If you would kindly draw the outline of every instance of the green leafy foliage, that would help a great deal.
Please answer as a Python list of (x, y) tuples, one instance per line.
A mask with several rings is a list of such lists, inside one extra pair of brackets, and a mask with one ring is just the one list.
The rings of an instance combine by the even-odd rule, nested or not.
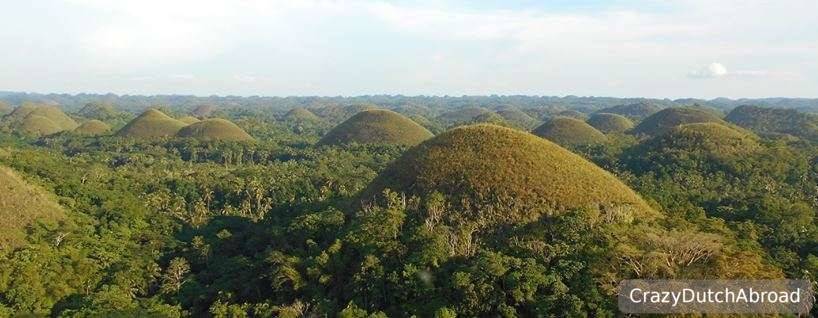
[[(13, 244), (0, 251), (0, 316), (119, 317), (486, 317), (616, 317), (616, 284), (625, 278), (801, 278), (815, 281), (818, 268), (818, 228), (815, 221), (818, 150), (807, 138), (788, 140), (758, 136), (736, 126), (713, 123), (674, 124), (664, 134), (644, 139), (617, 133), (608, 135), (605, 143), (570, 147), (577, 155), (548, 141), (522, 131), (490, 125), (465, 126), (444, 132), (438, 115), (468, 106), (505, 111), (519, 109), (538, 119), (572, 108), (588, 114), (602, 107), (631, 104), (640, 100), (570, 97), (449, 97), (267, 98), (125, 97), (105, 96), (105, 101), (133, 112), (152, 104), (167, 104), (171, 113), (182, 114), (201, 105), (212, 105), (213, 116), (227, 118), (256, 138), (255, 143), (187, 138), (127, 138), (60, 133), (37, 138), (0, 129), (0, 163), (12, 174), (0, 174), (0, 210), (4, 235), (13, 237)], [(425, 118), (440, 134), (415, 146), (355, 143), (326, 147), (315, 144), (333, 124), (375, 104)], [(299, 122), (283, 114), (300, 106), (322, 118), (314, 123)], [(66, 109), (79, 109), (92, 102), (78, 95)], [(649, 100), (667, 107), (676, 102)], [(42, 215), (56, 205), (60, 213)], [(68, 103), (62, 94), (49, 98)]]
[(767, 135), (786, 134), (806, 138), (812, 140), (818, 139), (818, 118), (814, 115), (803, 113), (793, 109), (785, 109), (769, 108), (747, 105), (737, 107), (730, 112), (725, 119), (729, 122), (750, 130), (757, 133)]

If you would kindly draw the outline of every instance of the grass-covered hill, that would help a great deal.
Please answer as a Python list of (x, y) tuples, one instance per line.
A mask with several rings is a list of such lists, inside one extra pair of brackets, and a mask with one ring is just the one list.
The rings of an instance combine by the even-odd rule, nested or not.
[(321, 122), (322, 119), (310, 111), (305, 108), (299, 107), (290, 110), (283, 116), (282, 120), (289, 121), (299, 123), (314, 123)]
[(334, 145), (355, 143), (364, 144), (380, 144), (413, 145), (417, 144), (433, 136), (427, 129), (402, 115), (388, 110), (368, 110), (359, 113), (332, 129), (318, 143), (322, 145)]
[(586, 122), (593, 127), (606, 134), (613, 133), (622, 133), (634, 127), (634, 123), (626, 117), (621, 115), (608, 113), (594, 113), (590, 117)]
[(10, 127), (14, 130), (24, 134), (36, 136), (44, 136), (54, 134), (63, 131), (69, 131), (79, 126), (72, 118), (68, 116), (57, 106), (33, 104), (27, 103), (15, 109), (15, 110), (3, 117), (3, 125)]
[(708, 123), (706, 122), (725, 124), (725, 121), (720, 118), (711, 111), (696, 107), (674, 107), (664, 109), (646, 118), (635, 127), (631, 132), (637, 135), (657, 136), (669, 131), (675, 127), (685, 124), (700, 123)]
[(3, 118), (3, 122), (9, 123), (13, 123), (22, 121), (25, 117), (39, 107), (44, 107), (44, 105), (40, 105), (31, 103), (23, 103), (23, 104), (13, 109), (10, 113), (6, 114)]
[(770, 135), (785, 134), (802, 137), (815, 140), (818, 139), (818, 116), (797, 111), (793, 109), (770, 108), (746, 105), (737, 107), (730, 112), (724, 120), (762, 135)]
[(355, 104), (353, 105), (342, 106), (334, 105), (329, 105), (324, 107), (312, 108), (307, 108), (312, 112), (326, 121), (333, 124), (340, 123), (363, 111), (380, 109), (376, 106), (371, 104)]
[(444, 113), (437, 117), (437, 120), (444, 123), (449, 125), (453, 124), (466, 123), (470, 122), (476, 117), (483, 114), (492, 112), (490, 110), (482, 107), (465, 107), (463, 108), (457, 109)]
[(103, 121), (109, 120), (118, 117), (120, 113), (113, 105), (105, 103), (88, 103), (80, 109), (77, 113), (79, 116), (90, 119), (95, 119)]
[(476, 116), (466, 123), (463, 124), (477, 124), (484, 123), (498, 125), (500, 126), (517, 128), (509, 122), (504, 118), (498, 114), (494, 112), (489, 112), (485, 113)]
[(433, 118), (436, 113), (430, 108), (422, 105), (414, 104), (404, 104), (397, 107), (393, 108), (393, 110), (406, 116), (411, 118), (413, 116), (422, 116), (428, 118)]
[(184, 116), (177, 119), (178, 120), (188, 125), (201, 121), (197, 118), (192, 116), (187, 115), (189, 116)]
[(34, 114), (30, 114), (14, 126), (15, 131), (31, 136), (46, 136), (55, 134), (66, 130), (62, 128), (62, 127), (46, 117)]
[(25, 241), (25, 228), (36, 221), (51, 222), (64, 217), (64, 211), (55, 201), (50, 194), (38, 187), (31, 185), (10, 168), (0, 166), (0, 250), (21, 246)]
[(556, 112), (556, 116), (566, 117), (584, 120), (588, 117), (587, 116), (586, 114), (576, 110), (564, 110), (557, 113)]
[(35, 115), (44, 117), (52, 121), (62, 129), (65, 130), (72, 130), (78, 126), (77, 122), (70, 117), (65, 114), (59, 107), (55, 106), (40, 106), (42, 107), (37, 107), (30, 112), (27, 116)]
[(536, 135), (566, 147), (601, 144), (607, 142), (607, 137), (601, 132), (583, 121), (578, 119), (560, 116), (552, 118), (533, 130), (532, 133)]
[(681, 125), (672, 129), (668, 132), (649, 141), (647, 145), (652, 151), (659, 152), (680, 152), (688, 154), (699, 153), (721, 158), (731, 156), (747, 154), (759, 149), (758, 137), (750, 133), (721, 124), (715, 123), (696, 123)]
[[(468, 202), (463, 217), (473, 221), (477, 218), (486, 220), (490, 224), (531, 220), (567, 209), (578, 208), (598, 209), (610, 219), (627, 218), (650, 215), (656, 213), (639, 196), (611, 174), (556, 144), (526, 132), (494, 125), (481, 124), (460, 127), (445, 132), (409, 150), (382, 172), (370, 185), (364, 193), (363, 201), (375, 196), (387, 188), (412, 195), (423, 196), (438, 192), (450, 198), (449, 202)], [(492, 214), (492, 207), (503, 206), (501, 214)]]
[(428, 130), (433, 134), (437, 134), (442, 132), (447, 129), (441, 123), (431, 120), (425, 116), (419, 115), (407, 115), (408, 118), (422, 126)]
[(149, 109), (130, 122), (117, 132), (116, 135), (121, 137), (142, 138), (164, 137), (176, 135), (180, 129), (186, 126), (186, 124), (167, 115), (156, 109)]
[(178, 137), (193, 138), (205, 141), (221, 140), (232, 141), (250, 141), (254, 139), (237, 125), (227, 120), (218, 118), (214, 118), (212, 119), (206, 119), (189, 125), (181, 129), (177, 134)]
[(621, 115), (633, 120), (638, 121), (643, 119), (661, 110), (659, 106), (649, 102), (640, 102), (636, 103), (622, 105), (619, 105), (602, 109), (596, 113), (608, 113)]
[(495, 112), (499, 115), (512, 125), (521, 129), (529, 130), (535, 127), (540, 121), (530, 116), (524, 112), (516, 108), (509, 108)]
[(208, 117), (209, 116), (215, 111), (215, 107), (211, 105), (199, 105), (194, 108), (190, 113), (194, 116), (200, 118)]
[(90, 120), (83, 123), (75, 129), (72, 131), (77, 134), (93, 136), (108, 134), (111, 130), (111, 126), (99, 120), (93, 119), (95, 120)]
[(0, 102), (0, 116), (6, 115), (7, 114), (13, 111), (13, 107), (9, 104), (7, 102), (1, 101)]

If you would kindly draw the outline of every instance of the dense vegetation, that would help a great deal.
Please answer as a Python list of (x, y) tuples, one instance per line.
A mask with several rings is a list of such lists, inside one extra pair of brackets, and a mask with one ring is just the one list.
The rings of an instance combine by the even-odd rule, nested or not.
[[(17, 115), (0, 118), (0, 231), (0, 317), (19, 315), (74, 317), (146, 316), (161, 317), (380, 317), (529, 316), (616, 317), (615, 286), (622, 278), (800, 278), (818, 281), (818, 227), (815, 219), (818, 206), (818, 140), (805, 135), (782, 138), (765, 134), (762, 126), (735, 127), (707, 111), (703, 122), (661, 121), (661, 133), (640, 136), (611, 134), (605, 142), (567, 149), (530, 133), (510, 120), (525, 114), (538, 122), (570, 109), (587, 115), (612, 106), (636, 104), (639, 100), (531, 97), (442, 97), (270, 98), (53, 95), (48, 99), (67, 104), (61, 109), (76, 123), (99, 121), (113, 128), (97, 135), (63, 132), (37, 137), (17, 128)], [(388, 118), (432, 128), (410, 143), (318, 143), (330, 130), (359, 113), (376, 107), (393, 109)], [(231, 121), (256, 142), (175, 137), (185, 124), (175, 119), (190, 115), (207, 122)], [(467, 123), (496, 118), (481, 112), (458, 122), (440, 115), (477, 106), (503, 118), (512, 128)], [(22, 106), (24, 96), (42, 105), (44, 96), (14, 94), (6, 99), (10, 105)], [(143, 137), (117, 135), (123, 126)], [(676, 102), (657, 100), (658, 107), (679, 106)], [(356, 124), (364, 132), (383, 127)]]
[(779, 109), (765, 108), (747, 105), (743, 105), (732, 110), (725, 119), (729, 122), (737, 125), (757, 132), (760, 134), (770, 135), (787, 134), (811, 139), (818, 138), (818, 119), (815, 115), (802, 113), (792, 109)]

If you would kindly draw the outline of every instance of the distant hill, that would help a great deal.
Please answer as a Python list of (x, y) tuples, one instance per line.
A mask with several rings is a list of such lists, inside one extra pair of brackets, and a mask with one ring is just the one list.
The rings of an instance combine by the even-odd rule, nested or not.
[(437, 134), (446, 130), (444, 126), (438, 122), (433, 121), (428, 118), (421, 115), (409, 115), (408, 118), (422, 126), (434, 134)]
[(652, 148), (656, 151), (672, 151), (676, 150), (686, 152), (699, 152), (718, 157), (722, 157), (746, 154), (758, 150), (760, 146), (757, 137), (746, 132), (734, 129), (725, 125), (710, 122), (708, 123), (702, 123), (686, 124), (678, 126), (672, 129), (667, 133), (656, 138), (649, 143)]
[(111, 130), (111, 126), (99, 120), (94, 119), (86, 122), (77, 127), (73, 132), (82, 135), (94, 136), (108, 134)]
[(310, 111), (304, 108), (298, 107), (290, 110), (283, 116), (283, 120), (288, 121), (300, 123), (314, 123), (321, 122), (322, 119)]
[(639, 102), (635, 103), (615, 106), (601, 109), (596, 113), (608, 113), (621, 115), (627, 117), (632, 120), (639, 121), (661, 110), (661, 108), (654, 103), (646, 102)]
[(0, 101), (0, 116), (5, 115), (13, 111), (13, 107), (8, 103), (3, 101)]
[(22, 121), (24, 118), (37, 108), (47, 106), (45, 105), (41, 105), (30, 103), (25, 103), (15, 108), (9, 113), (3, 117), (3, 121), (9, 123), (14, 123)]
[(340, 106), (330, 105), (330, 106), (315, 108), (310, 108), (309, 110), (326, 121), (334, 124), (342, 122), (363, 111), (380, 109), (376, 106), (371, 104), (355, 104), (357, 105)]
[(115, 106), (110, 104), (102, 103), (88, 103), (76, 114), (80, 116), (89, 119), (96, 119), (102, 121), (110, 120), (115, 118), (119, 116), (120, 112), (116, 110)]
[(530, 116), (521, 110), (514, 108), (496, 111), (496, 113), (512, 125), (517, 128), (525, 130), (529, 130), (535, 127), (540, 121)]
[(215, 111), (215, 107), (211, 105), (198, 105), (200, 106), (196, 106), (191, 112), (191, 116), (192, 115), (199, 118), (204, 118), (209, 116)]
[(634, 123), (626, 117), (621, 115), (608, 113), (596, 113), (591, 115), (587, 121), (587, 123), (601, 132), (606, 134), (613, 133), (622, 133), (634, 127)]
[(78, 125), (73, 119), (68, 116), (57, 106), (27, 103), (15, 109), (15, 110), (3, 117), (2, 123), (6, 126), (10, 127), (15, 131), (25, 134), (35, 136), (45, 136), (57, 133), (63, 131), (69, 131), (75, 129)]
[(705, 109), (694, 107), (675, 107), (662, 110), (646, 118), (633, 129), (632, 133), (639, 135), (658, 136), (680, 125), (686, 124), (711, 122), (716, 123), (725, 124), (725, 121), (720, 118), (714, 113)]
[(177, 119), (178, 120), (188, 125), (201, 121), (197, 118), (192, 116), (184, 116)]
[(746, 105), (737, 107), (730, 112), (725, 119), (729, 122), (763, 135), (787, 134), (814, 140), (818, 140), (818, 116), (810, 114), (802, 113), (792, 109), (788, 109), (770, 108)]
[(46, 136), (55, 134), (67, 130), (62, 127), (50, 119), (46, 117), (35, 114), (29, 114), (20, 122), (14, 126), (15, 130), (24, 134), (32, 136)]
[(607, 137), (599, 131), (585, 122), (578, 119), (566, 117), (554, 117), (532, 131), (533, 134), (541, 137), (565, 147), (585, 145), (593, 145), (607, 142)]
[(491, 113), (491, 111), (485, 108), (481, 107), (465, 107), (459, 109), (453, 110), (445, 113), (437, 117), (438, 120), (448, 125), (455, 124), (469, 123), (476, 117), (483, 114), (487, 113)]
[(36, 221), (51, 222), (64, 218), (64, 211), (56, 202), (51, 195), (42, 189), (28, 183), (9, 167), (0, 166), (0, 251), (10, 248), (19, 247), (25, 244), (25, 228)]
[(181, 129), (177, 134), (178, 137), (194, 138), (199, 140), (208, 141), (218, 140), (235, 141), (250, 141), (254, 139), (238, 126), (228, 120), (217, 118), (207, 119), (189, 125)]
[(573, 118), (577, 119), (584, 120), (587, 118), (587, 114), (574, 110), (563, 110), (565, 111), (561, 111), (556, 114), (557, 116)]
[(354, 143), (369, 144), (383, 144), (414, 145), (433, 136), (428, 130), (408, 118), (395, 112), (387, 110), (367, 110), (359, 113), (334, 128), (323, 137), (318, 143), (322, 145), (333, 145)]
[(517, 128), (509, 122), (504, 118), (498, 114), (493, 112), (487, 112), (476, 116), (467, 122), (462, 124), (475, 124), (484, 123), (497, 125), (512, 128)]
[(428, 118), (433, 118), (435, 113), (433, 110), (428, 107), (420, 105), (414, 104), (405, 104), (397, 107), (393, 109), (393, 110), (406, 116), (411, 118), (413, 116), (422, 116)]
[[(601, 213), (611, 220), (627, 220), (656, 214), (640, 197), (611, 174), (584, 159), (553, 143), (523, 131), (487, 124), (478, 124), (451, 129), (409, 150), (391, 164), (374, 180), (363, 194), (362, 199), (366, 201), (382, 192), (386, 188), (412, 195), (424, 196), (437, 192), (448, 197), (450, 203), (458, 206), (449, 211), (463, 214), (452, 219), (462, 218), (474, 222), (478, 219), (483, 219), (485, 225), (531, 221), (543, 215), (551, 215), (567, 209), (578, 208), (599, 209)], [(503, 214), (492, 214), (492, 207), (502, 206)]]
[(116, 135), (121, 137), (144, 138), (175, 136), (186, 124), (182, 122), (172, 118), (158, 110), (154, 109), (149, 109), (134, 119), (117, 132)]

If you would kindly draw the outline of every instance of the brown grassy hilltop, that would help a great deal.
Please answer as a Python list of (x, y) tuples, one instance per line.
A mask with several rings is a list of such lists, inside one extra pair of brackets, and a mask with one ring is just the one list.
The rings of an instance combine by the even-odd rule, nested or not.
[(184, 116), (177, 119), (178, 120), (188, 125), (201, 121), (197, 118), (192, 116), (187, 115), (189, 116)]
[(516, 127), (521, 129), (528, 130), (534, 128), (540, 121), (534, 118), (522, 111), (513, 107), (508, 109), (500, 110), (496, 112), (499, 115), (512, 125)]
[(16, 131), (32, 136), (46, 136), (58, 133), (64, 131), (65, 129), (47, 117), (41, 116), (34, 114), (30, 114), (15, 126)]
[(685, 124), (710, 122), (715, 123), (725, 124), (725, 121), (712, 112), (704, 109), (692, 107), (675, 107), (662, 110), (646, 118), (633, 129), (632, 133), (639, 135), (657, 136), (669, 131), (677, 126)]
[(465, 107), (459, 109), (453, 110), (445, 113), (437, 117), (437, 120), (447, 124), (466, 123), (470, 122), (476, 117), (483, 114), (487, 113), (491, 113), (491, 111), (485, 108), (481, 107)]
[(130, 122), (117, 132), (116, 135), (121, 137), (142, 138), (148, 138), (174, 136), (182, 128), (186, 126), (186, 124), (170, 117), (158, 110), (154, 109), (149, 109)]
[(606, 134), (613, 133), (622, 133), (634, 127), (634, 123), (629, 119), (621, 115), (608, 113), (594, 113), (590, 117), (586, 122), (601, 132)]
[(111, 126), (99, 120), (91, 120), (82, 124), (72, 131), (77, 134), (93, 136), (108, 134), (111, 130)]
[(692, 124), (686, 124), (675, 127), (665, 134), (655, 138), (647, 144), (656, 151), (670, 151), (701, 152), (720, 157), (745, 154), (752, 152), (759, 149), (758, 137), (742, 130), (715, 123), (696, 123)]
[(210, 116), (213, 111), (215, 111), (215, 107), (211, 105), (200, 105), (191, 111), (191, 115), (196, 116), (194, 117), (202, 118)]
[(25, 241), (25, 227), (38, 220), (47, 222), (57, 220), (64, 217), (63, 209), (55, 202), (50, 194), (39, 188), (28, 183), (10, 168), (0, 166), (0, 250), (8, 248), (21, 246)]
[(206, 119), (192, 124), (181, 129), (177, 134), (178, 137), (194, 138), (199, 140), (208, 141), (218, 140), (235, 141), (250, 141), (254, 139), (237, 125), (225, 119), (213, 118), (215, 119)]
[(332, 145), (356, 143), (365, 144), (381, 144), (414, 145), (433, 136), (426, 128), (425, 128), (408, 118), (395, 112), (387, 110), (368, 110), (359, 113), (334, 128), (323, 137), (318, 143), (322, 145)]
[(582, 120), (561, 116), (555, 117), (547, 121), (531, 132), (536, 135), (566, 147), (584, 145), (593, 145), (607, 142), (607, 137), (602, 133)]
[(287, 121), (298, 122), (319, 122), (323, 120), (312, 112), (304, 108), (298, 107), (292, 109), (286, 113), (282, 118)]
[(796, 136), (812, 140), (818, 140), (818, 115), (801, 112), (795, 109), (789, 109), (744, 105), (734, 108), (725, 118), (726, 121), (765, 136), (788, 135)]
[(556, 116), (566, 117), (573, 118), (581, 120), (585, 120), (588, 117), (587, 114), (574, 110), (564, 110), (557, 113)]
[(56, 106), (29, 103), (25, 103), (7, 115), (3, 117), (2, 123), (12, 128), (12, 130), (28, 135), (37, 136), (44, 136), (53, 134), (64, 131), (69, 131), (75, 129), (78, 125), (75, 121), (64, 113), (60, 108)]
[(0, 116), (5, 115), (12, 112), (13, 111), (13, 107), (9, 104), (3, 101), (0, 101)]
[(621, 115), (626, 117), (632, 120), (638, 121), (643, 119), (661, 110), (661, 108), (652, 103), (646, 102), (639, 102), (631, 104), (620, 105), (602, 109), (596, 113), (608, 113)]
[[(553, 143), (526, 132), (487, 124), (480, 124), (456, 128), (443, 133), (409, 150), (381, 173), (363, 193), (364, 202), (374, 197), (387, 188), (412, 195), (426, 196), (437, 191), (449, 197), (452, 203), (468, 201), (472, 211), (496, 222), (512, 222), (522, 220), (530, 220), (539, 216), (574, 208), (599, 209), (602, 214), (612, 218), (629, 218), (655, 215), (655, 211), (646, 204), (637, 194), (612, 175), (588, 161)], [(492, 209), (488, 207), (498, 205), (502, 206), (503, 215), (491, 215)]]

